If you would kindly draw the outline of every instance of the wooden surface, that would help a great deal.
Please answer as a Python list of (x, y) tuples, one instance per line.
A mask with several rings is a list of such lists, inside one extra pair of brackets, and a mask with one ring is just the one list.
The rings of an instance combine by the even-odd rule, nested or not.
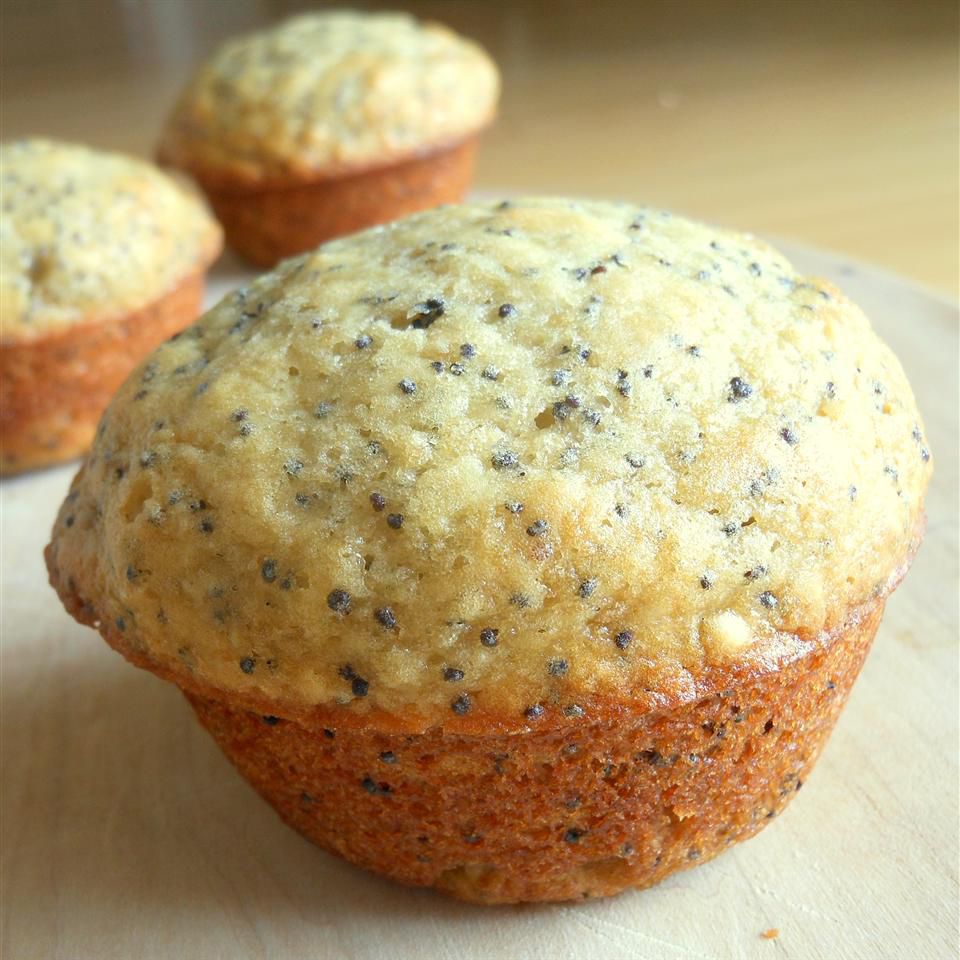
[[(955, 297), (958, 281), (958, 9), (955, 0), (384, 0), (349, 0), (353, 7), (403, 7), (444, 21), (485, 44), (502, 67), (504, 86), (501, 118), (486, 140), (478, 170), (480, 188), (615, 197), (661, 205), (699, 218), (785, 237), (880, 264)], [(150, 154), (162, 119), (193, 64), (226, 35), (251, 29), (308, 4), (301, 0), (3, 0), (3, 137), (40, 133)]]
[[(926, 541), (907, 580), (891, 601), (873, 651), (820, 763), (786, 812), (756, 838), (647, 892), (629, 892), (611, 900), (539, 907), (479, 908), (393, 885), (323, 853), (289, 830), (231, 769), (174, 688), (124, 663), (95, 633), (70, 621), (47, 584), (40, 553), (75, 466), (0, 483), (2, 654), (0, 717), (2, 724), (2, 956), (7, 960), (129, 960), (295, 958), (374, 960), (747, 960), (938, 960), (957, 957), (958, 760), (957, 613), (957, 307), (896, 278), (810, 251), (788, 251), (800, 267), (832, 279), (860, 301), (902, 359), (917, 393), (936, 462)], [(213, 296), (245, 278), (222, 262)]]

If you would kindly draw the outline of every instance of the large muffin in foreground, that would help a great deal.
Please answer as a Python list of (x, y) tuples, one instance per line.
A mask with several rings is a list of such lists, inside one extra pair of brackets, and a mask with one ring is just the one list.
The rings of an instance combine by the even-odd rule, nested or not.
[(478, 135), (494, 119), (500, 80), (495, 65), (480, 47), (438, 24), (420, 22), (407, 15), (333, 11), (298, 16), (270, 29), (228, 41), (205, 63), (183, 92), (168, 121), (158, 152), (162, 161), (188, 171), (204, 188), (233, 248), (257, 264), (270, 265), (330, 238), (461, 198), (469, 187)]
[(205, 270), (220, 251), (221, 232), (199, 198), (156, 168), (133, 158), (69, 144), (36, 139), (13, 142), (0, 148), (3, 211), (0, 233), (0, 473), (9, 474), (70, 459), (87, 450), (104, 407), (137, 361), (172, 334), (194, 320), (200, 311)]
[(155, 352), (120, 391), (59, 515), (46, 556), (52, 581), (68, 609), (132, 661), (179, 685), (226, 754), (287, 822), (330, 851), (401, 881), (487, 902), (579, 898), (647, 884), (709, 858), (768, 823), (802, 784), (840, 711), (877, 628), (885, 602), (919, 547), (930, 457), (914, 400), (900, 366), (857, 307), (831, 286), (799, 275), (777, 252), (754, 239), (634, 207), (562, 199), (444, 208), (328, 244), (229, 296), (184, 334)]

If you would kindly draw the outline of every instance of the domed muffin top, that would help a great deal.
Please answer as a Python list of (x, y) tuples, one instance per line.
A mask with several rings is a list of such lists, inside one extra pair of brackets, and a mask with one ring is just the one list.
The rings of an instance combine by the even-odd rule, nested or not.
[(164, 161), (189, 169), (203, 180), (258, 181), (279, 177), (312, 178), (391, 163), (468, 137), (492, 120), (499, 92), (497, 68), (481, 48), (438, 24), (420, 22), (405, 14), (366, 14), (340, 11), (297, 16), (272, 29), (227, 41), (199, 71), (178, 100), (159, 148)]
[(169, 292), (192, 272), (204, 269), (220, 250), (220, 230), (197, 195), (151, 165), (124, 155), (94, 151), (82, 146), (30, 138), (1, 146), (0, 151), (3, 215), (0, 221), (0, 306), (3, 340), (28, 340), (80, 322), (111, 319), (143, 307)]
[(697, 677), (718, 663), (769, 666), (845, 622), (891, 587), (916, 545), (930, 458), (915, 404), (901, 367), (856, 306), (827, 284), (798, 275), (780, 254), (755, 239), (626, 205), (536, 199), (442, 208), (327, 244), (236, 292), (147, 360), (116, 397), (55, 529), (50, 559), (54, 582), (124, 647), (185, 681), (289, 710), (327, 704), (447, 723), (477, 712), (534, 722), (548, 709), (576, 715), (586, 701), (694, 696)]

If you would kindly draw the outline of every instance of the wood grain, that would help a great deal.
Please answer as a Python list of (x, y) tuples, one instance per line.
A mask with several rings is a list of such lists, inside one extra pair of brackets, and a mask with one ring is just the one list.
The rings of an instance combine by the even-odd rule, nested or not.
[[(889, 275), (814, 252), (785, 248), (800, 267), (838, 283), (863, 305), (901, 358), (916, 390), (936, 460), (926, 541), (906, 582), (892, 599), (873, 651), (818, 767), (784, 815), (756, 838), (651, 890), (583, 904), (481, 909), (391, 884), (326, 855), (289, 830), (228, 765), (174, 688), (126, 664), (93, 633), (67, 618), (46, 583), (40, 552), (74, 469), (69, 467), (0, 483), (1, 749), (0, 953), (11, 960), (118, 960), (292, 958), (433, 958), (454, 960), (600, 958), (607, 960), (847, 960), (952, 957), (957, 952), (957, 555), (957, 308)], [(210, 300), (248, 277), (226, 260), (211, 284)], [(760, 936), (772, 927), (781, 931), (774, 941)]]

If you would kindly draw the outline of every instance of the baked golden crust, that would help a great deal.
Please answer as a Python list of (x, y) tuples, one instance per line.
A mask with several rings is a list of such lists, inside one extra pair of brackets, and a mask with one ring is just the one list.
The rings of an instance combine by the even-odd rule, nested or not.
[(331, 715), (326, 728), (259, 714), (217, 698), (187, 694), (199, 718), (240, 772), (291, 826), (321, 846), (361, 866), (408, 884), (431, 886), (464, 899), (490, 903), (575, 899), (611, 895), (629, 887), (647, 887), (676, 871), (702, 863), (768, 825), (803, 785), (845, 702), (875, 634), (885, 604), (877, 600), (869, 611), (799, 658), (768, 672), (725, 668), (713, 679), (718, 692), (664, 712), (639, 713), (624, 707), (611, 718), (567, 720), (565, 724), (518, 735), (465, 736), (438, 730), (415, 736), (338, 726)]
[(145, 354), (192, 321), (201, 311), (205, 276), (201, 271), (185, 279), (157, 301), (127, 315), (103, 321), (91, 321), (51, 332), (43, 338), (16, 341), (0, 345), (0, 475), (9, 475), (54, 464), (79, 456), (89, 448), (101, 414), (115, 391)]
[(479, 47), (438, 24), (420, 22), (404, 14), (369, 14), (337, 11), (298, 16), (266, 31), (230, 40), (203, 66), (181, 96), (169, 120), (160, 145), (162, 161), (188, 170), (204, 183), (213, 184), (223, 178), (230, 187), (309, 182), (391, 165), (469, 138), (492, 120), (500, 90), (496, 66)]
[(471, 184), (476, 141), (473, 137), (461, 143), (389, 165), (334, 177), (261, 186), (258, 190), (239, 189), (223, 178), (200, 182), (223, 228), (229, 245), (248, 260), (262, 266), (272, 266), (281, 260), (310, 249), (327, 240), (422, 210), (460, 200)]
[(624, 205), (533, 200), (440, 209), (326, 245), (226, 299), (189, 331), (151, 356), (120, 392), (52, 535), (50, 569), (107, 623), (122, 623), (125, 640), (154, 670), (185, 686), (288, 717), (335, 706), (381, 728), (400, 721), (420, 731), (452, 724), (524, 729), (569, 706), (598, 701), (650, 709), (691, 699), (704, 672), (723, 664), (762, 665), (789, 660), (887, 590), (891, 574), (915, 550), (930, 463), (912, 394), (899, 365), (858, 310), (837, 291), (798, 275), (776, 252), (750, 238)]
[(102, 322), (118, 322), (154, 304), (187, 279), (205, 270), (221, 250), (221, 231), (196, 193), (146, 162), (130, 157), (47, 140), (33, 139), (4, 144), (0, 150), (5, 213), (0, 224), (0, 344), (5, 346), (42, 340), (53, 333)]

